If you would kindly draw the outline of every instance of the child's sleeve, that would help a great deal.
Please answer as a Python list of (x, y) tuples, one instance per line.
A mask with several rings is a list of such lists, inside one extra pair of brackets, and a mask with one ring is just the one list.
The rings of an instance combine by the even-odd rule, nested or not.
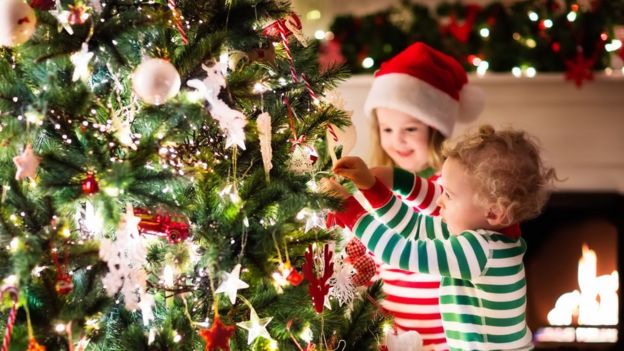
[[(489, 244), (485, 237), (474, 231), (466, 231), (457, 236), (451, 236), (444, 240), (438, 239), (429, 239), (409, 240), (396, 233), (378, 220), (371, 214), (366, 212), (352, 196), (345, 203), (344, 209), (336, 214), (341, 223), (349, 227), (368, 249), (372, 251), (375, 256), (380, 258), (386, 263), (405, 270), (451, 277), (466, 280), (472, 280), (483, 273), (488, 260)], [(441, 234), (438, 233), (434, 236), (448, 236), (448, 232), (440, 217), (420, 216), (423, 218), (425, 231), (446, 232)], [(428, 236), (423, 233), (422, 237)]]
[(440, 208), (437, 205), (437, 198), (442, 195), (443, 191), (442, 186), (429, 179), (423, 178), (401, 168), (394, 168), (393, 173), (393, 187), (392, 191), (401, 196), (403, 201), (409, 206), (424, 214), (432, 216), (438, 216)]
[(448, 237), (448, 232), (444, 231), (426, 231), (425, 229), (427, 216), (421, 215), (418, 209), (409, 206), (400, 199), (381, 182), (377, 179), (372, 188), (361, 191), (373, 209), (375, 214), (381, 222), (405, 238), (417, 239), (430, 238), (438, 238), (443, 239)]

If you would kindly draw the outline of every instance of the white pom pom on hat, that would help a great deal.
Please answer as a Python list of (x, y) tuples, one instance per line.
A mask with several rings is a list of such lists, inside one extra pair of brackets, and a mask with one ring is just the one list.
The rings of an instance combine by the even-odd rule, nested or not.
[(468, 83), (468, 77), (460, 63), (450, 56), (432, 48), (422, 42), (416, 42), (389, 60), (383, 63), (377, 72), (365, 103), (365, 112), (368, 117), (372, 117), (375, 109), (381, 107), (398, 110), (408, 114), (439, 131), (446, 136), (451, 136), (456, 121), (469, 122), (477, 118), (484, 108), (484, 95), (481, 89)]

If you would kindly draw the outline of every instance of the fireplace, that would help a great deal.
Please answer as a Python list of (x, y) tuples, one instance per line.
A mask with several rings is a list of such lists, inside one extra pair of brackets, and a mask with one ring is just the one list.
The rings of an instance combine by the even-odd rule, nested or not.
[(523, 234), (528, 246), (525, 261), (527, 280), (527, 320), (534, 335), (535, 349), (624, 350), (622, 284), (622, 275), (624, 271), (624, 241), (620, 238), (624, 233), (624, 196), (617, 193), (554, 193), (541, 216), (522, 225)]

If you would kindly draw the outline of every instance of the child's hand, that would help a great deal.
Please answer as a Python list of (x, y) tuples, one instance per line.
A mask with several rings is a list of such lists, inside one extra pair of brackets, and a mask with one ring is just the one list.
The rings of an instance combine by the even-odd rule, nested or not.
[(371, 173), (383, 183), (387, 188), (392, 189), (393, 187), (394, 169), (391, 167), (374, 167), (370, 169)]
[(347, 178), (351, 180), (359, 189), (364, 190), (371, 188), (375, 184), (376, 180), (374, 176), (370, 171), (362, 159), (358, 157), (348, 157), (348, 156), (340, 159), (333, 168), (334, 173)]
[(322, 178), (320, 181), (320, 188), (322, 192), (331, 196), (337, 197), (343, 199), (343, 200), (349, 198), (351, 195), (349, 191), (335, 180), (331, 178)]

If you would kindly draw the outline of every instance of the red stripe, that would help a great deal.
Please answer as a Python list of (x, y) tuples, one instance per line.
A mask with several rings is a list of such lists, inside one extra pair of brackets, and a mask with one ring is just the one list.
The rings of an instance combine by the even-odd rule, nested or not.
[(395, 311), (389, 311), (392, 312), (392, 313), (395, 318), (399, 318), (411, 320), (425, 320), (429, 321), (434, 320), (440, 320), (440, 321), (439, 325), (441, 325), (441, 315), (438, 313), (418, 314), (420, 313), (410, 313)]
[(434, 193), (435, 193), (434, 184), (428, 181), (427, 186), (427, 192), (425, 197), (422, 202), (418, 205), (419, 208), (424, 209), (428, 208), (430, 205), (433, 199)]
[(439, 297), (427, 298), (404, 297), (393, 295), (387, 295), (385, 299), (387, 301), (405, 304), (409, 304), (430, 305), (439, 305)]
[(408, 201), (413, 201), (418, 195), (419, 194), (422, 183), (421, 178), (419, 177), (415, 177), (415, 182), (414, 187), (411, 193), (406, 197)]
[(441, 286), (439, 281), (429, 282), (416, 282), (400, 280), (395, 280), (383, 279), (384, 283), (385, 283), (400, 287), (406, 287), (424, 289), (437, 289)]
[(436, 208), (430, 215), (431, 217), (435, 217), (440, 215), (440, 207), (438, 206), (436, 206)]
[[(442, 344), (446, 344), (446, 339), (444, 338), (428, 339), (424, 339), (423, 337), (423, 345), (427, 345)], [(445, 349), (443, 350), (447, 350), (449, 349)]]

